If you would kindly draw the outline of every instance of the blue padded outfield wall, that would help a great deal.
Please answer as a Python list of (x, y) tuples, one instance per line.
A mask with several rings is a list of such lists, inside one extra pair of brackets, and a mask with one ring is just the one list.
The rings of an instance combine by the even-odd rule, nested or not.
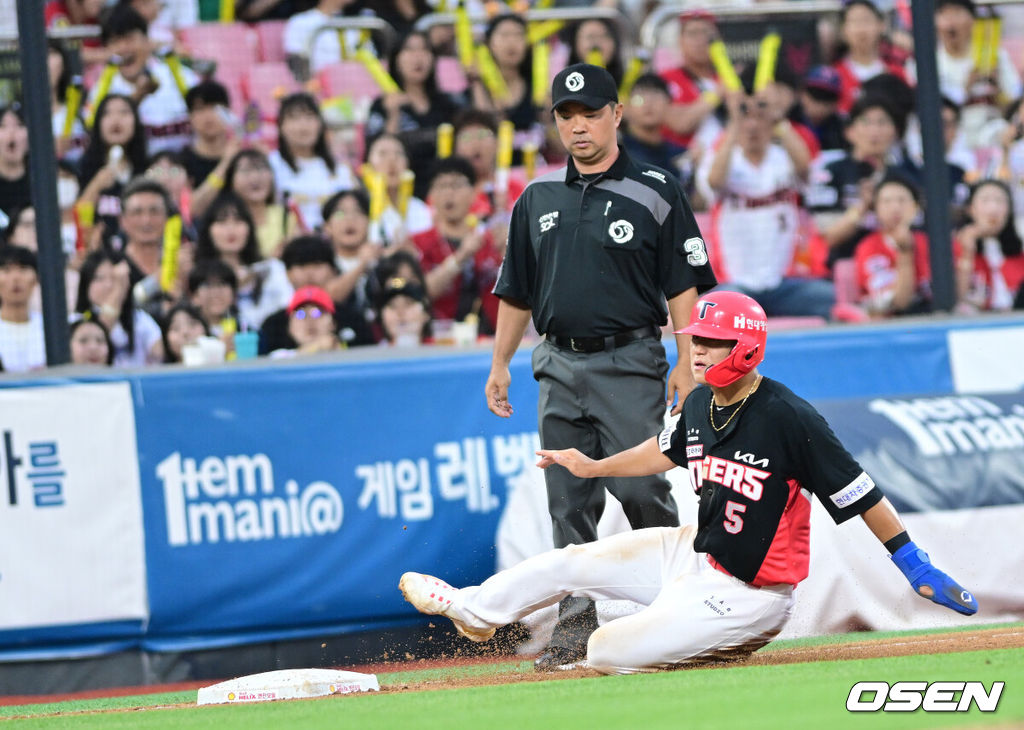
[[(482, 395), (491, 353), (482, 350), (433, 352), (417, 358), (368, 353), (329, 361), (252, 363), (202, 370), (172, 368), (142, 372), (0, 381), (0, 431), (14, 434), (0, 470), (8, 499), (0, 498), (0, 525), (21, 525), (17, 538), (0, 532), (0, 661), (139, 648), (164, 651), (381, 628), (415, 619), (395, 586), (403, 570), (438, 572), (455, 584), (477, 583), (493, 572), (495, 534), (509, 482), (535, 461), (537, 392), (526, 349), (517, 354), (512, 369), (513, 418), (500, 419), (487, 412)], [(1019, 393), (959, 399), (949, 343), (951, 330), (1003, 333), (1024, 342), (1024, 320), (1017, 318), (965, 325), (920, 324), (796, 331), (771, 336), (763, 371), (819, 405), (840, 436), (903, 510), (920, 510), (1024, 502), (1024, 435), (1024, 401)], [(94, 576), (68, 598), (39, 577), (95, 543)], [(988, 469), (992, 482), (968, 505), (949, 496), (957, 481), (959, 470)], [(88, 400), (99, 384), (123, 392), (127, 414), (104, 423), (107, 400)], [(83, 418), (67, 418), (64, 396), (82, 391)], [(27, 601), (50, 607), (42, 613), (2, 608)], [(126, 506), (117, 523), (104, 523), (113, 503)], [(59, 528), (58, 514), (81, 509), (68, 528)], [(77, 598), (90, 589), (102, 593), (90, 608)], [(103, 505), (82, 497), (116, 489)], [(47, 453), (55, 478), (39, 478)], [(134, 415), (134, 432), (111, 434)], [(105, 589), (104, 578), (127, 570)], [(984, 433), (992, 449), (971, 438)]]

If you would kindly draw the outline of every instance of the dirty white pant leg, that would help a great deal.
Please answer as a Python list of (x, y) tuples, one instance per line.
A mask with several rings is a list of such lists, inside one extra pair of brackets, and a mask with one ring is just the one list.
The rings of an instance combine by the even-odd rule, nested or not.
[(510, 568), (496, 574), (479, 586), (468, 587), (460, 590), (455, 601), (461, 614), (466, 616), (475, 627), (501, 626), (515, 621), (542, 607), (554, 604), (570, 593), (595, 599), (622, 599), (647, 604), (654, 600), (662, 586), (663, 543), (674, 540), (673, 534), (685, 528), (666, 527), (645, 529), (617, 534), (592, 543), (572, 545), (533, 556)]
[(779, 633), (789, 617), (792, 606), (792, 588), (788, 586), (756, 588), (717, 570), (707, 563), (706, 554), (692, 552), (692, 536), (685, 554), (681, 553), (675, 566), (676, 578), (667, 580), (659, 594), (649, 606), (637, 613), (608, 622), (591, 635), (588, 647), (588, 663), (592, 668), (605, 673), (629, 673), (655, 670), (698, 660), (734, 658), (744, 656), (766, 644)]

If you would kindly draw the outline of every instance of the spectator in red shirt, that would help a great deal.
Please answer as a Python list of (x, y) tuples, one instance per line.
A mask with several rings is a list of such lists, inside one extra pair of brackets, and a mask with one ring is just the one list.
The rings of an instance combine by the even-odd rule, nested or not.
[(503, 254), (490, 232), (469, 213), (475, 197), (475, 174), (469, 162), (459, 157), (449, 157), (436, 163), (429, 190), (429, 199), (434, 211), (434, 228), (413, 237), (413, 242), (421, 255), (421, 263), (426, 275), (426, 291), (432, 302), (435, 318), (461, 321), (469, 314), (478, 314), (480, 331), (493, 334), (499, 300), (491, 293)]
[(666, 140), (689, 148), (694, 136), (703, 124), (708, 123), (720, 128), (713, 114), (721, 102), (719, 83), (709, 53), (710, 44), (718, 35), (714, 18), (710, 13), (700, 10), (690, 10), (679, 15), (680, 33), (679, 40), (683, 58), (683, 66), (661, 74), (669, 86), (672, 103), (666, 126)]
[(867, 80), (886, 73), (896, 76), (904, 82), (908, 81), (904, 69), (898, 65), (887, 61), (882, 56), (881, 43), (885, 29), (885, 16), (872, 0), (848, 0), (842, 9), (840, 30), (842, 42), (838, 60), (834, 65), (842, 81), (839, 109), (844, 113), (848, 112), (860, 94), (861, 86)]
[(863, 238), (856, 247), (854, 256), (861, 301), (872, 315), (882, 317), (893, 315), (921, 313), (931, 311), (930, 265), (928, 240), (924, 233), (911, 229), (919, 213), (919, 193), (912, 183), (902, 177), (891, 175), (883, 179), (875, 188), (872, 205), (877, 221), (877, 229)]

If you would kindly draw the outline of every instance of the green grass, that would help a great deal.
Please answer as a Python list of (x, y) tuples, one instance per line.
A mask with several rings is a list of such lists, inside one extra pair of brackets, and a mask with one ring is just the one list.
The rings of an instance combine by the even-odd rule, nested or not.
[[(41, 715), (8, 723), (15, 728), (180, 728), (187, 730), (202, 728), (257, 730), (308, 727), (413, 730), (420, 728), (499, 730), (637, 728), (644, 730), (659, 728), (740, 728), (796, 730), (800, 728), (931, 728), (996, 725), (1003, 727), (1024, 727), (1024, 648), (948, 654), (765, 666), (743, 666), (628, 676), (557, 680), (437, 691), (355, 696), (247, 705), (136, 710), (127, 709), (195, 702), (195, 691), (0, 708), (0, 718), (31, 714)], [(981, 713), (975, 708), (968, 714), (924, 713), (850, 715), (845, 708), (846, 695), (855, 681), (966, 680), (1007, 682), (997, 713)], [(383, 686), (448, 677), (531, 670), (529, 662), (516, 661), (490, 665), (472, 665), (447, 669), (413, 670), (377, 675)], [(810, 641), (779, 642), (783, 647), (806, 646)], [(876, 638), (878, 634), (854, 634), (849, 640)]]

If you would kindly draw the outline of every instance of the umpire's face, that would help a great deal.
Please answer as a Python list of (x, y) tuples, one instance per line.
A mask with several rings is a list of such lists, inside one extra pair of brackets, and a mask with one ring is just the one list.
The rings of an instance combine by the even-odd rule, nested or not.
[(610, 103), (598, 109), (592, 109), (578, 102), (565, 102), (557, 107), (554, 114), (557, 129), (562, 143), (573, 158), (580, 172), (598, 171), (603, 168), (602, 164), (617, 148), (617, 130), (622, 118), (623, 105)]

